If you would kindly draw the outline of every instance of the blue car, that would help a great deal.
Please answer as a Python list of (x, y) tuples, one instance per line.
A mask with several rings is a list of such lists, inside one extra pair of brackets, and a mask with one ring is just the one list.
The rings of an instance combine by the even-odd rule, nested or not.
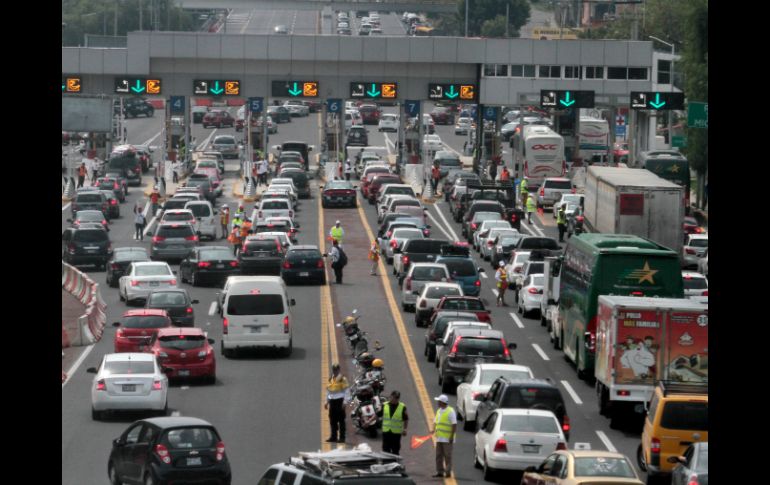
[(481, 288), (480, 276), (479, 272), (484, 272), (483, 268), (476, 267), (470, 255), (468, 246), (448, 245), (442, 247), (441, 254), (434, 262), (446, 265), (453, 281), (460, 284), (466, 296), (479, 296)]

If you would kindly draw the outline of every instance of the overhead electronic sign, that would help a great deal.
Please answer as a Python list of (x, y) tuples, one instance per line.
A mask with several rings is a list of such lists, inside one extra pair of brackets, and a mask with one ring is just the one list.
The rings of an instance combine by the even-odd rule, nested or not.
[(274, 97), (290, 97), (309, 98), (318, 97), (318, 82), (314, 81), (288, 80), (289, 81), (282, 80), (280, 81), (272, 81), (271, 95)]
[(645, 109), (656, 111), (671, 110), (684, 110), (684, 93), (670, 92), (635, 92), (631, 91), (631, 108), (636, 110)]
[(363, 82), (350, 82), (350, 98), (358, 99), (362, 98), (371, 99), (393, 99), (397, 98), (397, 83)]
[(193, 91), (195, 95), (228, 96), (236, 96), (240, 95), (240, 81), (236, 80), (194, 80)]
[(138, 78), (124, 77), (115, 77), (115, 93), (118, 94), (154, 95), (161, 94), (161, 80), (159, 79)]
[(62, 93), (79, 93), (82, 91), (81, 78), (73, 76), (62, 76)]
[(432, 100), (448, 100), (452, 101), (456, 100), (469, 101), (476, 101), (477, 86), (474, 84), (463, 84), (429, 83), (428, 88), (428, 97)]
[(576, 108), (593, 108), (595, 104), (595, 95), (594, 91), (558, 90), (541, 90), (540, 105), (543, 108), (565, 109)]

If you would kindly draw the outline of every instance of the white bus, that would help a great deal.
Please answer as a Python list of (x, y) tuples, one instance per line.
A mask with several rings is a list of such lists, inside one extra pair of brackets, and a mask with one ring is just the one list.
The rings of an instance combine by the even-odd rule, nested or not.
[(579, 146), (578, 157), (585, 162), (602, 164), (607, 162), (609, 151), (609, 124), (607, 120), (603, 119), (586, 116), (580, 116), (579, 120), (578, 137), (578, 142)]
[(545, 178), (552, 177), (565, 177), (567, 169), (564, 151), (564, 141), (563, 137), (546, 126), (540, 125), (525, 125), (513, 136), (513, 160), (522, 171), (523, 176), (527, 177), (530, 190), (540, 186)]

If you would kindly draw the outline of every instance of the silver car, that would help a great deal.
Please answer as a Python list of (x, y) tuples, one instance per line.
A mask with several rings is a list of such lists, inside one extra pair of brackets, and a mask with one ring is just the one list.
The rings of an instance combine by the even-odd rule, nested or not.
[(492, 255), (496, 250), (495, 245), (497, 240), (506, 237), (513, 237), (521, 234), (515, 229), (503, 227), (501, 228), (491, 228), (485, 237), (481, 237), (479, 243), (480, 253), (484, 260), (491, 261)]
[(570, 203), (582, 205), (582, 202), (584, 198), (584, 194), (562, 193), (560, 198), (553, 206), (552, 211), (553, 219), (556, 219), (558, 211), (562, 203)]
[(169, 260), (173, 259), (180, 260), (185, 258), (193, 248), (198, 245), (199, 238), (195, 231), (193, 226), (188, 223), (164, 223), (159, 225), (154, 234), (149, 232), (148, 235), (153, 235), (152, 239), (150, 255), (153, 260)]
[(240, 153), (239, 147), (234, 136), (230, 135), (221, 135), (216, 137), (215, 137), (211, 145), (211, 150), (220, 152), (224, 158), (238, 158)]
[(694, 267), (698, 267), (699, 260), (704, 256), (708, 247), (708, 234), (689, 234), (682, 250), (682, 267), (687, 268)]
[(540, 312), (545, 276), (542, 274), (531, 274), (525, 278), (519, 291), (518, 304), (518, 312), (524, 316), (526, 316), (534, 311)]
[(683, 271), (682, 274), (685, 297), (700, 296), (708, 296), (708, 279), (703, 274), (693, 271)]
[(159, 365), (156, 356), (151, 353), (118, 353), (105, 355), (98, 369), (93, 367), (86, 371), (95, 374), (91, 387), (92, 419), (99, 420), (106, 411), (121, 410), (140, 410), (153, 411), (163, 415), (167, 414), (168, 406), (167, 398), (168, 388), (168, 379)]
[(546, 178), (540, 187), (537, 191), (536, 200), (538, 207), (551, 206), (558, 201), (563, 193), (572, 193), (573, 189), (572, 182), (566, 178)]
[(404, 242), (411, 239), (423, 239), (425, 238), (422, 230), (415, 228), (396, 228), (393, 232), (390, 238), (386, 241), (385, 254), (388, 264), (392, 264), (394, 256), (394, 249), (403, 247)]
[(131, 263), (126, 272), (118, 281), (119, 293), (119, 299), (129, 304), (137, 300), (146, 300), (149, 293), (153, 290), (175, 288), (177, 287), (177, 279), (167, 262), (151, 262), (135, 262)]
[(448, 269), (445, 264), (431, 263), (414, 263), (410, 268), (402, 284), (402, 291), (401, 306), (404, 311), (411, 309), (413, 311), (418, 296), (426, 284), (434, 282), (445, 282), (451, 280)]
[(486, 237), (491, 229), (496, 228), (512, 228), (509, 222), (504, 220), (496, 219), (482, 221), (473, 236), (473, 243), (474, 249), (481, 253), (481, 240)]

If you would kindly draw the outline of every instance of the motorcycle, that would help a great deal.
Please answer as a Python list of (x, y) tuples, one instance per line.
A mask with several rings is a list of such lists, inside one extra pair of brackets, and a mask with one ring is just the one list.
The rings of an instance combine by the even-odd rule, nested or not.
[(374, 368), (364, 372), (356, 378), (354, 382), (356, 386), (360, 386), (367, 385), (371, 386), (376, 395), (380, 395), (384, 390), (386, 379), (382, 368)]
[(354, 391), (355, 396), (351, 403), (352, 410), (351, 415), (351, 419), (358, 430), (364, 431), (370, 438), (377, 438), (377, 429), (382, 426), (382, 421), (378, 414), (382, 409), (382, 402), (380, 397), (376, 395), (370, 385), (364, 385), (360, 386), (356, 386)]
[(584, 220), (584, 216), (580, 215), (576, 215), (569, 220), (568, 226), (568, 230), (567, 234), (568, 238), (573, 235), (579, 235), (585, 232), (583, 226)]
[(351, 315), (345, 318), (342, 323), (336, 325), (342, 327), (344, 331), (346, 340), (354, 355), (359, 355), (363, 352), (366, 352), (368, 348), (368, 343), (365, 338), (365, 332), (361, 331), (358, 325), (358, 320), (360, 317), (356, 308), (354, 309)]

